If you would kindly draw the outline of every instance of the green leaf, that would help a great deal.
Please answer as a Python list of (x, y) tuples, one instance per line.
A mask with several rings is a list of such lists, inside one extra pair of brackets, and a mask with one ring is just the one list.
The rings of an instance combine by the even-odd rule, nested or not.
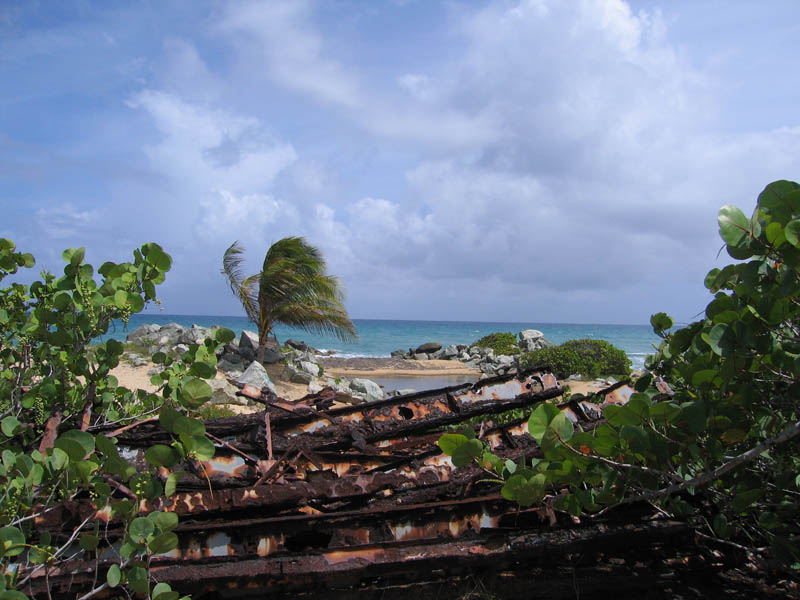
[(160, 351), (153, 354), (151, 359), (154, 364), (162, 364), (166, 362), (167, 356), (164, 352), (160, 352)]
[[(203, 461), (207, 461), (214, 457), (215, 452), (215, 448), (212, 442), (205, 437), (195, 436), (184, 436), (180, 436), (186, 446), (189, 453), (194, 456), (196, 460)], [(454, 466), (465, 466), (462, 464), (456, 464), (456, 457), (460, 455), (458, 449), (453, 457)]]
[(54, 443), (55, 447), (59, 448), (66, 452), (71, 461), (79, 461), (94, 451), (95, 443), (95, 439), (91, 434), (78, 430), (70, 430), (61, 435)]
[(173, 432), (179, 435), (192, 437), (193, 436), (204, 436), (206, 431), (204, 423), (202, 421), (179, 415), (175, 420), (173, 424)]
[(448, 433), (442, 435), (437, 442), (438, 447), (439, 446), (443, 453), (449, 456), (453, 456), (453, 455), (457, 449), (468, 441), (467, 437), (461, 434), (456, 434)]
[(5, 436), (9, 437), (13, 437), (16, 431), (20, 424), (17, 418), (13, 415), (11, 416), (5, 417), (0, 425), (0, 428)]
[(710, 369), (706, 369), (704, 370), (700, 370), (694, 373), (692, 377), (692, 385), (695, 387), (700, 387), (713, 381), (718, 374), (716, 370)]
[(171, 468), (178, 462), (179, 458), (171, 447), (161, 444), (157, 444), (147, 449), (145, 453), (145, 459), (154, 466)]
[(154, 519), (156, 525), (162, 532), (171, 531), (178, 525), (179, 519), (177, 513), (162, 511), (157, 513)]
[(642, 418), (635, 412), (626, 406), (625, 405), (609, 404), (603, 410), (603, 414), (608, 423), (615, 426), (632, 425), (638, 425), (642, 422)]
[(155, 554), (163, 554), (176, 548), (179, 542), (178, 537), (175, 533), (169, 531), (161, 534), (152, 539), (148, 544), (148, 549)]
[(225, 328), (220, 328), (215, 332), (214, 336), (216, 341), (223, 344), (230, 342), (235, 339), (236, 336), (232, 330)]
[(654, 331), (658, 334), (668, 330), (674, 326), (674, 320), (670, 316), (663, 312), (659, 312), (651, 316), (650, 321)]
[(736, 494), (731, 503), (731, 507), (734, 512), (739, 513), (743, 511), (759, 498), (762, 494), (762, 489), (751, 489)]
[(800, 219), (794, 219), (787, 224), (784, 230), (785, 237), (787, 241), (791, 244), (796, 247), (799, 245), (800, 241), (799, 237), (800, 231)]
[(191, 366), (189, 372), (192, 375), (205, 379), (213, 379), (216, 375), (217, 371), (215, 367), (205, 362), (194, 362)]
[(147, 536), (148, 536), (154, 533), (154, 525), (151, 520), (145, 517), (138, 517), (131, 522), (128, 531), (129, 535), (134, 542), (139, 543), (145, 543)]
[(26, 541), (24, 534), (18, 529), (14, 527), (2, 527), (0, 530), (0, 556), (16, 556), (22, 553), (25, 549), (24, 545)]
[(172, 472), (167, 478), (164, 488), (164, 492), (166, 496), (171, 496), (175, 494), (176, 490), (176, 486), (183, 472)]
[(723, 539), (727, 538), (729, 531), (728, 524), (728, 520), (724, 514), (721, 513), (716, 515), (713, 521), (713, 529), (717, 536)]
[(80, 537), (79, 542), (80, 547), (84, 550), (89, 551), (94, 551), (98, 547), (100, 539), (98, 536), (93, 535), (89, 534), (85, 534)]
[(209, 384), (201, 379), (191, 377), (184, 380), (184, 384), (181, 390), (181, 403), (188, 408), (195, 409), (199, 408), (204, 403), (211, 398), (213, 391)]
[(128, 584), (131, 589), (138, 594), (146, 594), (149, 590), (149, 583), (147, 570), (141, 567), (132, 567), (127, 570), (126, 573)]
[(559, 412), (549, 424), (548, 428), (553, 431), (561, 442), (569, 442), (574, 433), (574, 428), (573, 424), (563, 412)]
[(552, 404), (542, 403), (536, 407), (528, 421), (528, 427), (530, 435), (539, 443), (540, 443), (545, 434), (550, 423), (557, 415), (561, 414), (560, 410)]
[(165, 430), (171, 433), (180, 433), (175, 430), (175, 424), (178, 419), (184, 415), (168, 407), (163, 409), (159, 415), (159, 423)]
[(737, 428), (732, 428), (724, 432), (721, 436), (722, 441), (729, 444), (737, 443), (743, 441), (747, 438), (747, 432), (741, 429)]
[(749, 231), (749, 221), (742, 211), (736, 207), (727, 205), (720, 208), (718, 219), (720, 235), (729, 247), (737, 247), (743, 244)]

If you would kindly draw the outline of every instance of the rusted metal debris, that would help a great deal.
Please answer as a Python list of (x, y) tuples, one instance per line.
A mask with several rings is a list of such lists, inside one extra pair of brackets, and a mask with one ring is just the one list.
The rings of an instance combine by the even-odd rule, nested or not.
[[(179, 548), (152, 561), (153, 577), (194, 593), (196, 598), (260, 597), (269, 594), (319, 592), (324, 595), (370, 589), (380, 596), (404, 584), (421, 585), (481, 569), (518, 570), (552, 557), (595, 549), (663, 543), (689, 535), (681, 523), (639, 521), (650, 509), (632, 508), (621, 523), (615, 519), (581, 525), (547, 507), (522, 511), (502, 498), (477, 465), (456, 470), (435, 444), (444, 429), (468, 422), (498, 455), (516, 460), (538, 456), (539, 448), (528, 434), (525, 417), (498, 426), (492, 423), (492, 415), (557, 399), (563, 390), (550, 370), (541, 369), (359, 405), (337, 406), (333, 389), (291, 403), (246, 385), (240, 392), (265, 403), (265, 412), (206, 422), (206, 428), (218, 452), (212, 460), (188, 467), (175, 495), (165, 503), (141, 502), (139, 511), (164, 510), (180, 513)], [(114, 543), (123, 535), (107, 510), (97, 513), (112, 544), (100, 551), (98, 564), (91, 555), (74, 559), (62, 572), (49, 572), (49, 585), (57, 594), (87, 586), (95, 579), (93, 569), (105, 570), (115, 555)], [(588, 398), (575, 397), (558, 405), (572, 421), (590, 430), (602, 419), (603, 405), (627, 402), (634, 390), (622, 382)], [(151, 421), (115, 431), (123, 457), (143, 466), (143, 450), (153, 443), (169, 443), (169, 435)], [(89, 500), (72, 502), (43, 516), (39, 524), (59, 536), (61, 528), (96, 512)], [(32, 592), (44, 592), (43, 578), (34, 578)]]

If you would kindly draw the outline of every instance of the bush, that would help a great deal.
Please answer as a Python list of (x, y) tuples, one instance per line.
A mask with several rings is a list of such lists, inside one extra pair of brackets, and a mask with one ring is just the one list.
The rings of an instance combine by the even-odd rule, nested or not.
[(512, 332), (496, 332), (483, 337), (476, 341), (471, 345), (492, 349), (498, 355), (510, 355), (517, 354), (521, 351), (517, 345), (517, 338)]
[(586, 375), (593, 378), (608, 375), (621, 375), (626, 376), (630, 374), (631, 363), (624, 351), (603, 340), (583, 339), (567, 341), (559, 346), (540, 349), (526, 354), (521, 357), (520, 362), (522, 368), (549, 365), (558, 378), (565, 378), (573, 374)]

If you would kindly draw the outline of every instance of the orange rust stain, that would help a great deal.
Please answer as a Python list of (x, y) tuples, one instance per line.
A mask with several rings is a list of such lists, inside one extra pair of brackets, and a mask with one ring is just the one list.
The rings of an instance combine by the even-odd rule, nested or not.
[(330, 565), (335, 565), (343, 562), (347, 562), (353, 560), (358, 560), (365, 561), (369, 563), (375, 563), (384, 553), (383, 548), (376, 548), (374, 549), (352, 550), (342, 550), (329, 552), (324, 555), (324, 560)]
[(283, 534), (279, 538), (272, 536), (260, 537), (257, 549), (257, 554), (262, 557), (265, 557), (279, 550), (279, 549), (283, 543)]

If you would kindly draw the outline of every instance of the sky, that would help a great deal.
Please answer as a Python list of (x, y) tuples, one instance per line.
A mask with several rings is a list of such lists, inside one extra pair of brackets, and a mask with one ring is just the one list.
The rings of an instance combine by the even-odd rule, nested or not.
[(799, 2), (580, 0), (436, 1), (432, 0), (109, 1), (0, 1), (0, 233), (37, 258), (38, 266), (60, 273), (64, 248), (85, 246), (89, 263), (130, 260), (133, 249), (150, 240), (161, 244), (175, 262), (159, 292), (164, 314), (242, 315), (220, 272), (222, 252), (237, 239), (247, 250), (246, 272), (256, 273), (271, 242), (298, 234), (320, 249), (345, 289), (346, 307), (353, 318), (646, 324), (652, 312), (665, 311), (682, 323), (695, 319), (711, 298), (702, 283), (707, 270), (723, 262), (715, 217), (721, 205), (735, 204), (750, 214), (761, 189), (772, 180), (800, 178), (800, 90), (796, 62), (800, 52)]

